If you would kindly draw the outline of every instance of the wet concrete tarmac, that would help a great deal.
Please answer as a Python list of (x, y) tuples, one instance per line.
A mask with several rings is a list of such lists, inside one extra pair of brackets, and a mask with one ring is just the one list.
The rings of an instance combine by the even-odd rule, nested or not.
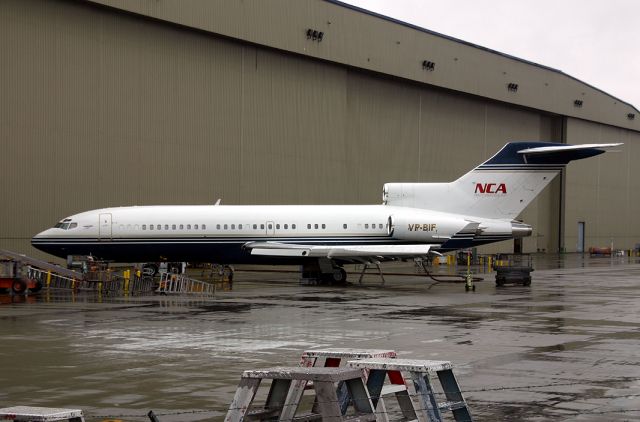
[[(238, 272), (232, 291), (219, 292), (214, 299), (175, 298), (158, 296), (117, 298), (47, 293), (27, 298), (0, 297), (0, 406), (25, 405), (83, 408), (91, 422), (107, 419), (144, 420), (150, 408), (164, 421), (221, 420), (232, 398), (242, 370), (280, 365), (297, 365), (303, 349), (335, 347), (395, 349), (402, 358), (450, 360), (476, 420), (566, 421), (640, 420), (640, 263), (623, 258), (586, 258), (570, 255), (538, 258), (532, 286), (496, 288), (489, 273), (474, 292), (466, 293), (461, 284), (435, 283), (422, 276), (388, 276), (384, 288), (374, 276), (367, 276), (364, 286), (337, 287), (299, 286), (295, 274), (272, 272)], [(412, 272), (412, 266), (390, 267), (391, 272)], [(440, 272), (453, 271), (445, 266)]]

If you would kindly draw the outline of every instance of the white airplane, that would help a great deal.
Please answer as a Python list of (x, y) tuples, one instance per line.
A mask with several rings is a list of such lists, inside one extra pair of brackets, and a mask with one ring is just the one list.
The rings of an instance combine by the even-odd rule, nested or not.
[(235, 264), (302, 264), (305, 272), (338, 282), (347, 280), (343, 264), (413, 258), (510, 239), (530, 236), (532, 227), (514, 219), (570, 161), (600, 155), (607, 148), (623, 144), (595, 144), (573, 145), (538, 142), (510, 142), (491, 158), (452, 183), (388, 183), (384, 185), (383, 205), (343, 205), (321, 206), (304, 205), (252, 206), (205, 205), (193, 206), (135, 206), (97, 209), (70, 216), (32, 238), (32, 246), (56, 256), (88, 255), (118, 262), (157, 262), (162, 260)]

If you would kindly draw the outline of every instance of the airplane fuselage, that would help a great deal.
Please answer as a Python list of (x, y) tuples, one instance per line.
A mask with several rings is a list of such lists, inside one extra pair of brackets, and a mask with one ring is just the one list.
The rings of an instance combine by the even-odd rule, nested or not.
[[(285, 257), (276, 258), (252, 255), (244, 246), (249, 242), (272, 242), (313, 245), (391, 245), (432, 244), (442, 251), (474, 246), (525, 235), (531, 232), (515, 226), (509, 221), (472, 217), (412, 208), (376, 205), (302, 206), (298, 205), (268, 206), (143, 206), (108, 208), (90, 211), (71, 216), (33, 238), (32, 245), (55, 256), (80, 255), (92, 255), (103, 259), (124, 262), (140, 262), (166, 260), (176, 261), (271, 264), (301, 262)], [(460, 234), (471, 223), (473, 230)]]
[(266, 206), (151, 206), (107, 208), (84, 212), (67, 218), (31, 239), (33, 246), (56, 256), (91, 255), (102, 259), (124, 262), (173, 261), (272, 264), (296, 263), (312, 267), (309, 261), (315, 261), (322, 272), (333, 272), (336, 280), (344, 280), (344, 270), (336, 267), (349, 262), (370, 262), (424, 257), (433, 252), (455, 250), (530, 235), (532, 227), (514, 220), (570, 161), (592, 157), (604, 153), (604, 149), (621, 144), (599, 144), (569, 145), (557, 143), (519, 141), (508, 143), (493, 156), (455, 181), (446, 183), (388, 183), (383, 186), (383, 205), (302, 206), (298, 205)]

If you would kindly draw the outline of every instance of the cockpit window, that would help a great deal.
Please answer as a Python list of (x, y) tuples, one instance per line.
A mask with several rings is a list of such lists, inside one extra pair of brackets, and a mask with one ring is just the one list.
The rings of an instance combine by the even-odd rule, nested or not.
[(54, 228), (58, 228), (63, 230), (67, 230), (76, 228), (78, 224), (74, 222), (70, 223), (71, 219), (66, 219), (54, 225)]

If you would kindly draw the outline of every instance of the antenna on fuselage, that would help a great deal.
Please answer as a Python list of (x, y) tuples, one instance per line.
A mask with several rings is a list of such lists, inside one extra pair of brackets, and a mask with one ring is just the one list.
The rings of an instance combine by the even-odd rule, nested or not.
[(219, 199), (215, 202), (214, 206), (217, 206), (221, 204), (221, 198), (217, 198)]

